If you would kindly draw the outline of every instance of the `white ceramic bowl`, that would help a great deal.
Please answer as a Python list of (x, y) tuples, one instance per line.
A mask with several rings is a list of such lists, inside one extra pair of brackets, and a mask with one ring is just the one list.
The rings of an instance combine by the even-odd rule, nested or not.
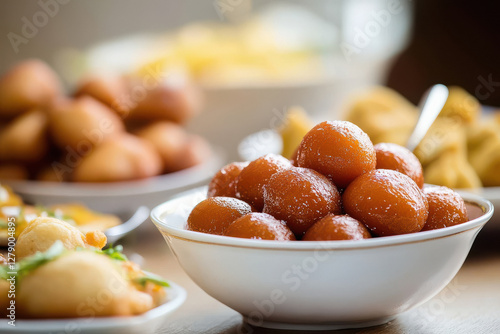
[(83, 203), (92, 209), (100, 212), (117, 214), (128, 213), (142, 206), (152, 208), (177, 193), (203, 184), (212, 177), (225, 162), (225, 154), (219, 149), (213, 149), (213, 153), (209, 159), (199, 165), (176, 172), (135, 181), (104, 183), (49, 182), (35, 181), (23, 181), (5, 180), (1, 182), (11, 186), (16, 193), (22, 196), (23, 200), (29, 203), (38, 204), (47, 206), (55, 204), (74, 202)]
[(493, 213), (492, 203), (468, 193), (462, 195), (468, 206), (470, 222), (442, 229), (403, 235), (355, 241), (287, 242), (241, 239), (193, 232), (185, 229), (187, 217), (194, 206), (205, 198), (206, 188), (197, 188), (154, 208), (151, 215), (153, 221), (161, 232), (187, 274), (210, 295), (243, 315), (248, 323), (258, 326), (294, 329), (332, 329), (366, 327), (388, 322), (398, 314), (420, 305), (437, 294), (453, 279), (465, 260), (477, 234)]

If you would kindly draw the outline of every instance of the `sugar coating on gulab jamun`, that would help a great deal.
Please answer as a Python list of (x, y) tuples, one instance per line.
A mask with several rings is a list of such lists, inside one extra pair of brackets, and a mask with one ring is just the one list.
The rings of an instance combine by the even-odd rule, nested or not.
[(344, 210), (347, 214), (360, 221), (368, 227), (372, 233), (378, 236), (387, 236), (418, 232), (424, 227), (428, 214), (428, 204), (423, 192), (411, 178), (397, 171), (382, 169), (377, 169), (362, 175), (355, 179), (345, 190), (342, 197)]
[(374, 146), (376, 154), (376, 158), (377, 162), (376, 167), (378, 169), (388, 169), (400, 172), (412, 178), (419, 187), (423, 189), (424, 179), (422, 165), (418, 159), (411, 151), (404, 147), (393, 143), (379, 143)]
[(428, 202), (429, 208), (429, 214), (426, 222), (422, 230), (433, 230), (464, 223), (468, 221), (468, 216), (465, 203), (461, 196), (456, 192), (449, 188), (441, 186), (430, 186), (424, 188), (424, 193)]
[(236, 197), (236, 179), (240, 173), (248, 164), (248, 162), (233, 162), (221, 168), (215, 175), (210, 182), (208, 186), (208, 192), (207, 196), (210, 197), (222, 196), (229, 197)]
[(249, 163), (240, 173), (236, 181), (236, 197), (252, 205), (257, 211), (261, 211), (264, 205), (264, 198), (263, 187), (268, 181), (273, 174), (287, 169), (292, 167), (290, 161), (282, 156), (273, 154), (268, 154)]
[(187, 226), (188, 230), (212, 234), (223, 235), (227, 227), (237, 219), (253, 211), (251, 207), (248, 203), (235, 198), (225, 197), (211, 197), (201, 202), (195, 206), (188, 217)]
[(297, 153), (296, 164), (300, 167), (310, 168), (328, 177), (338, 188), (344, 188), (357, 177), (376, 168), (376, 158), (375, 151), (368, 135), (357, 126), (352, 123), (343, 121), (325, 121), (317, 125), (306, 134), (299, 146)]
[(272, 215), (256, 212), (255, 213), (251, 213), (239, 218), (230, 225), (227, 228), (224, 235), (232, 237), (255, 239), (285, 241), (296, 240), (294, 235), (284, 222), (276, 219)]
[(302, 240), (307, 241), (316, 241), (339, 240), (357, 240), (371, 238), (371, 235), (368, 229), (359, 221), (347, 215), (339, 215), (329, 214), (312, 225), (306, 232)]
[(341, 214), (341, 206), (340, 195), (337, 189), (330, 180), (323, 175), (311, 169), (296, 167), (274, 174), (269, 181), (264, 187), (264, 212), (270, 214), (280, 220), (284, 220), (292, 231), (298, 237), (302, 236), (310, 226), (329, 213)]

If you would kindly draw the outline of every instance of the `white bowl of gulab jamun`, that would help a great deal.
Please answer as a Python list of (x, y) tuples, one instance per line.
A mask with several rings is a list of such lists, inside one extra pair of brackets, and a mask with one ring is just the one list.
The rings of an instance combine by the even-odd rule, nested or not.
[(448, 188), (424, 184), (422, 168), (417, 158), (406, 148), (392, 144), (373, 145), (367, 135), (353, 123), (339, 121), (325, 121), (317, 125), (305, 135), (291, 161), (279, 155), (269, 154), (250, 162), (236, 162), (223, 167), (214, 177), (208, 187), (191, 190), (155, 208), (150, 215), (187, 274), (210, 295), (243, 315), (248, 325), (276, 328), (303, 329), (335, 329), (365, 327), (384, 323), (432, 298), (452, 280), (465, 260), (477, 234), (493, 214), (491, 202), (470, 194), (459, 194)]

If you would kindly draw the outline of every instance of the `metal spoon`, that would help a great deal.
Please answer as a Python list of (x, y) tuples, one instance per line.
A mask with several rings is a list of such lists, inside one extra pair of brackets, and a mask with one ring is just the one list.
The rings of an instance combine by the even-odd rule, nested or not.
[(421, 101), (421, 113), (414, 129), (407, 142), (406, 146), (412, 153), (424, 137), (444, 106), (449, 94), (447, 87), (441, 84), (436, 84), (429, 89), (427, 94), (425, 94)]

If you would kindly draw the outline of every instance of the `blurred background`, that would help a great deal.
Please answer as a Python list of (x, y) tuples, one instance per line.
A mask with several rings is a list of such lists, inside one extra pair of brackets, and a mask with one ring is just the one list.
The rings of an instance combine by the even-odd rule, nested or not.
[[(203, 136), (212, 144), (225, 150), (228, 160), (238, 159), (237, 145), (246, 136), (262, 129), (275, 128), (285, 121), (287, 109), (300, 105), (312, 120), (346, 118), (346, 111), (352, 112), (352, 97), (364, 90), (379, 85), (388, 86), (416, 105), (426, 90), (435, 83), (461, 87), (457, 94), (479, 105), (496, 107), (500, 106), (500, 46), (498, 39), (500, 28), (497, 22), (498, 2), (490, 1), (478, 5), (469, 1), (355, 0), (280, 1), (252, 0), (177, 1), (169, 0), (110, 0), (104, 1), (49, 0), (29, 1), (1, 1), (0, 9), (0, 73), (24, 59), (38, 58), (48, 63), (62, 79), (67, 94), (81, 88), (81, 79), (91, 74), (116, 76), (127, 75), (146, 77), (150, 75), (164, 82), (187, 83), (203, 93), (196, 103), (202, 112), (183, 122), (189, 131)], [(402, 115), (406, 135), (414, 124), (415, 118)], [(480, 108), (472, 107), (458, 113), (468, 113), (479, 119)], [(367, 118), (363, 116), (355, 122), (371, 135), (368, 127), (360, 126)]]

